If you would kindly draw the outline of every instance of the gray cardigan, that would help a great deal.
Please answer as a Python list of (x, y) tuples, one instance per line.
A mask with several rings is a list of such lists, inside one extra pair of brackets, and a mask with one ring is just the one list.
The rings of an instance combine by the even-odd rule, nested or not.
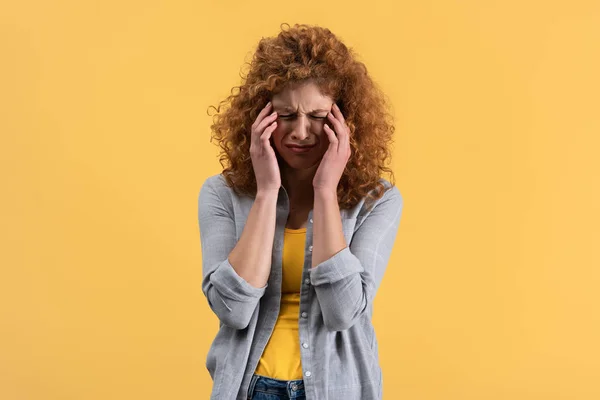
[[(299, 331), (301, 361), (307, 400), (373, 400), (382, 398), (383, 375), (379, 364), (378, 343), (372, 323), (373, 300), (383, 277), (395, 240), (403, 207), (403, 198), (395, 185), (367, 212), (364, 198), (351, 210), (340, 210), (345, 240), (350, 245), (311, 269), (313, 209), (309, 213), (306, 233), (305, 260), (300, 294)], [(202, 289), (209, 306), (219, 319), (219, 328), (206, 356), (206, 367), (213, 381), (211, 400), (246, 400), (250, 381), (278, 317), (281, 294), (283, 236), (289, 210), (289, 197), (284, 187), (280, 187), (276, 208), (276, 220), (271, 269), (268, 283), (262, 288), (254, 287), (236, 273), (228, 260), (228, 256), (240, 237), (254, 200), (251, 196), (239, 196), (227, 186), (222, 173), (206, 178), (198, 197), (198, 218), (201, 241), (203, 278)], [(388, 187), (392, 186), (389, 181), (379, 178)]]

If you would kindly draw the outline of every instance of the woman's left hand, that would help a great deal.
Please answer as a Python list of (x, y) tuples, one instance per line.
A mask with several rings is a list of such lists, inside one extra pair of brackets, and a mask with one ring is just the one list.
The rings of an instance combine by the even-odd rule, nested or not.
[(320, 190), (331, 191), (337, 194), (337, 187), (351, 154), (351, 150), (349, 140), (350, 130), (347, 126), (344, 118), (338, 106), (334, 103), (332, 107), (332, 111), (327, 115), (328, 121), (334, 126), (334, 131), (325, 123), (324, 128), (330, 143), (328, 148), (321, 161), (313, 180), (313, 189)]

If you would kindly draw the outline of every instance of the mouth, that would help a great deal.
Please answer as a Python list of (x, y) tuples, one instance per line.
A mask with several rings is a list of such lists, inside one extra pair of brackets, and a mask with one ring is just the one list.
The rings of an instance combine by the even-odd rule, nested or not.
[(308, 152), (317, 145), (312, 145), (310, 146), (286, 146), (291, 152), (296, 153), (304, 153)]

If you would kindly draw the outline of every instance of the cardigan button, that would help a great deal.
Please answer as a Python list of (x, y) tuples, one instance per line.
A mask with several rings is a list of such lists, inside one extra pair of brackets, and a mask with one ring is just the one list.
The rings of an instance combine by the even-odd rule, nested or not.
[(312, 222), (313, 224), (313, 219), (312, 218), (309, 220), (311, 224)]
[(312, 252), (313, 247), (311, 244), (309, 247), (309, 251)]
[(311, 376), (311, 371), (306, 371), (305, 374), (308, 378), (309, 377)]

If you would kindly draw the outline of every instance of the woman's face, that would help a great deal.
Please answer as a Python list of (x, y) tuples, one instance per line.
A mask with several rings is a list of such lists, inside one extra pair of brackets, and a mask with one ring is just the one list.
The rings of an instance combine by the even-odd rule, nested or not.
[[(289, 86), (272, 97), (273, 108), (277, 113), (277, 126), (271, 136), (271, 142), (279, 156), (293, 169), (306, 169), (318, 164), (327, 150), (329, 143), (328, 137), (324, 129), (325, 124), (332, 127), (327, 120), (327, 113), (331, 111), (333, 100), (320, 92), (317, 86), (312, 82), (308, 81)], [(287, 146), (291, 144), (314, 146), (304, 152), (295, 152)]]

